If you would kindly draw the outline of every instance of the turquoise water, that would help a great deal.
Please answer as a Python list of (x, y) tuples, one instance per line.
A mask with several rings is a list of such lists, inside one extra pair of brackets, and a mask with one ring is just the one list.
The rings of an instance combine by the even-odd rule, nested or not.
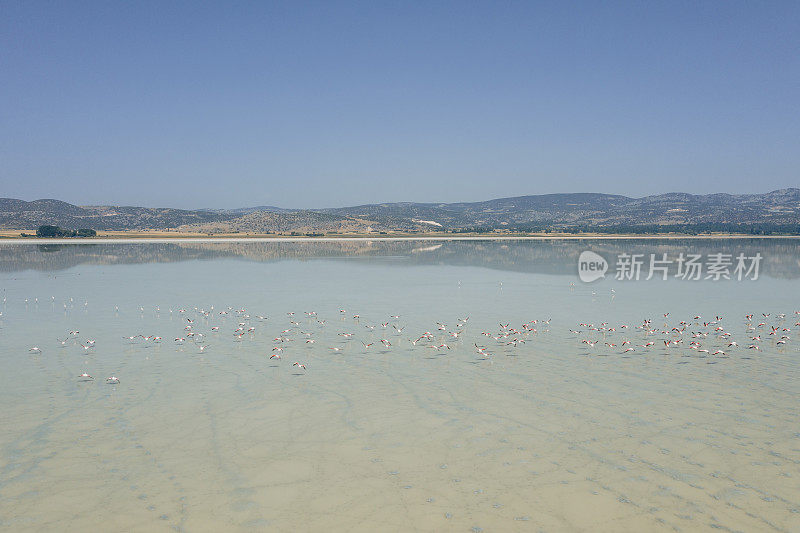
[[(10, 531), (70, 530), (181, 531), (262, 530), (408, 531), (621, 531), (668, 530), (798, 531), (800, 525), (800, 421), (798, 358), (800, 354), (800, 248), (798, 240), (731, 240), (725, 241), (523, 241), (45, 245), (0, 244), (0, 528)], [(759, 279), (738, 281), (616, 281), (613, 276), (587, 285), (577, 279), (577, 256), (588, 248), (610, 259), (619, 253), (760, 252), (764, 258)]]

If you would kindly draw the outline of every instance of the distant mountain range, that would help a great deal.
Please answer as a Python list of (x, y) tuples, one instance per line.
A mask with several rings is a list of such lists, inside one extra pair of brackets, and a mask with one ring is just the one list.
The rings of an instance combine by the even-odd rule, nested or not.
[(800, 228), (800, 188), (788, 188), (763, 194), (741, 195), (721, 194), (697, 195), (674, 193), (637, 198), (597, 193), (552, 194), (523, 196), (468, 203), (387, 203), (338, 208), (303, 210), (265, 206), (227, 210), (206, 209), (196, 210), (118, 206), (78, 206), (56, 200), (38, 200), (30, 202), (6, 198), (0, 199), (0, 228), (30, 230), (45, 224), (77, 229), (118, 230), (170, 229), (214, 233), (231, 232), (328, 233), (478, 231), (538, 231), (547, 230), (570, 231), (632, 231), (692, 227), (700, 230), (745, 231), (766, 227), (783, 228), (783, 232), (797, 232)]

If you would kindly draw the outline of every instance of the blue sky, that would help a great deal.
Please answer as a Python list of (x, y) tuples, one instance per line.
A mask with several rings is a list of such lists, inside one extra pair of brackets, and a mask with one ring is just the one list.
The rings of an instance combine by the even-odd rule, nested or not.
[(73, 203), (197, 207), (236, 207), (269, 204), (287, 207), (327, 207), (389, 201), (449, 202), (554, 192), (603, 192), (640, 196), (673, 191), (750, 193), (800, 185), (800, 2), (98, 2), (0, 1), (0, 197), (59, 198)]

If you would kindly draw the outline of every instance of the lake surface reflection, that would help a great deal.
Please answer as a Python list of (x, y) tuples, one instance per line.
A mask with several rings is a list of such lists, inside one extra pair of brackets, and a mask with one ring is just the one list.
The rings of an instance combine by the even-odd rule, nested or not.
[[(262, 242), (62, 245), (0, 244), (0, 529), (11, 531), (69, 530), (184, 531), (256, 530), (421, 531), (628, 531), (671, 530), (800, 531), (800, 375), (800, 247), (794, 239), (707, 240)], [(612, 270), (620, 254), (762, 255), (758, 280), (676, 279), (677, 266), (670, 265), (667, 280), (617, 281)], [(587, 285), (578, 279), (578, 257), (583, 250), (596, 251), (611, 264), (607, 277)]]

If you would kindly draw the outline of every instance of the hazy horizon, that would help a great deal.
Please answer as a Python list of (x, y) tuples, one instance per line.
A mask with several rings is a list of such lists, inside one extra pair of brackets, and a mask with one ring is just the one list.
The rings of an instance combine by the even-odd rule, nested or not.
[(74, 204), (233, 208), (258, 205), (309, 208), (401, 201), (473, 201), (521, 195), (595, 190), (635, 197), (678, 191), (692, 193), (759, 193), (797, 185), (800, 165), (800, 111), (796, 92), (800, 73), (800, 4), (791, 2), (696, 4), (584, 3), (367, 5), (345, 2), (230, 5), (220, 3), (50, 4), (10, 1), (0, 9), (0, 67), (8, 74), (0, 88), (0, 196), (28, 199), (57, 198)]
[(299, 207), (290, 205), (278, 205), (262, 203), (254, 203), (246, 205), (240, 205), (229, 207), (220, 207), (209, 205), (194, 207), (181, 207), (173, 205), (117, 203), (106, 202), (94, 203), (70, 202), (61, 198), (24, 198), (14, 197), (13, 199), (29, 202), (44, 200), (53, 200), (62, 201), (79, 206), (105, 206), (159, 208), (170, 208), (188, 210), (226, 210), (249, 209), (260, 207), (272, 207), (290, 210), (307, 210), (333, 209), (366, 205), (395, 204), (445, 204), (474, 203), (507, 198), (542, 195), (575, 194), (599, 194), (619, 196), (624, 196), (635, 199), (666, 194), (690, 194), (698, 196), (717, 194), (725, 194), (734, 196), (752, 194), (765, 194), (779, 190), (797, 189), (798, 187), (787, 186), (775, 189), (752, 193), (735, 193), (720, 191), (698, 194), (685, 191), (670, 191), (640, 196), (633, 196), (615, 193), (592, 191), (558, 192), (550, 193), (522, 194), (511, 196), (495, 196), (472, 200), (444, 200), (440, 201), (428, 200), (421, 201), (407, 200), (390, 200), (357, 204), (327, 205)]

